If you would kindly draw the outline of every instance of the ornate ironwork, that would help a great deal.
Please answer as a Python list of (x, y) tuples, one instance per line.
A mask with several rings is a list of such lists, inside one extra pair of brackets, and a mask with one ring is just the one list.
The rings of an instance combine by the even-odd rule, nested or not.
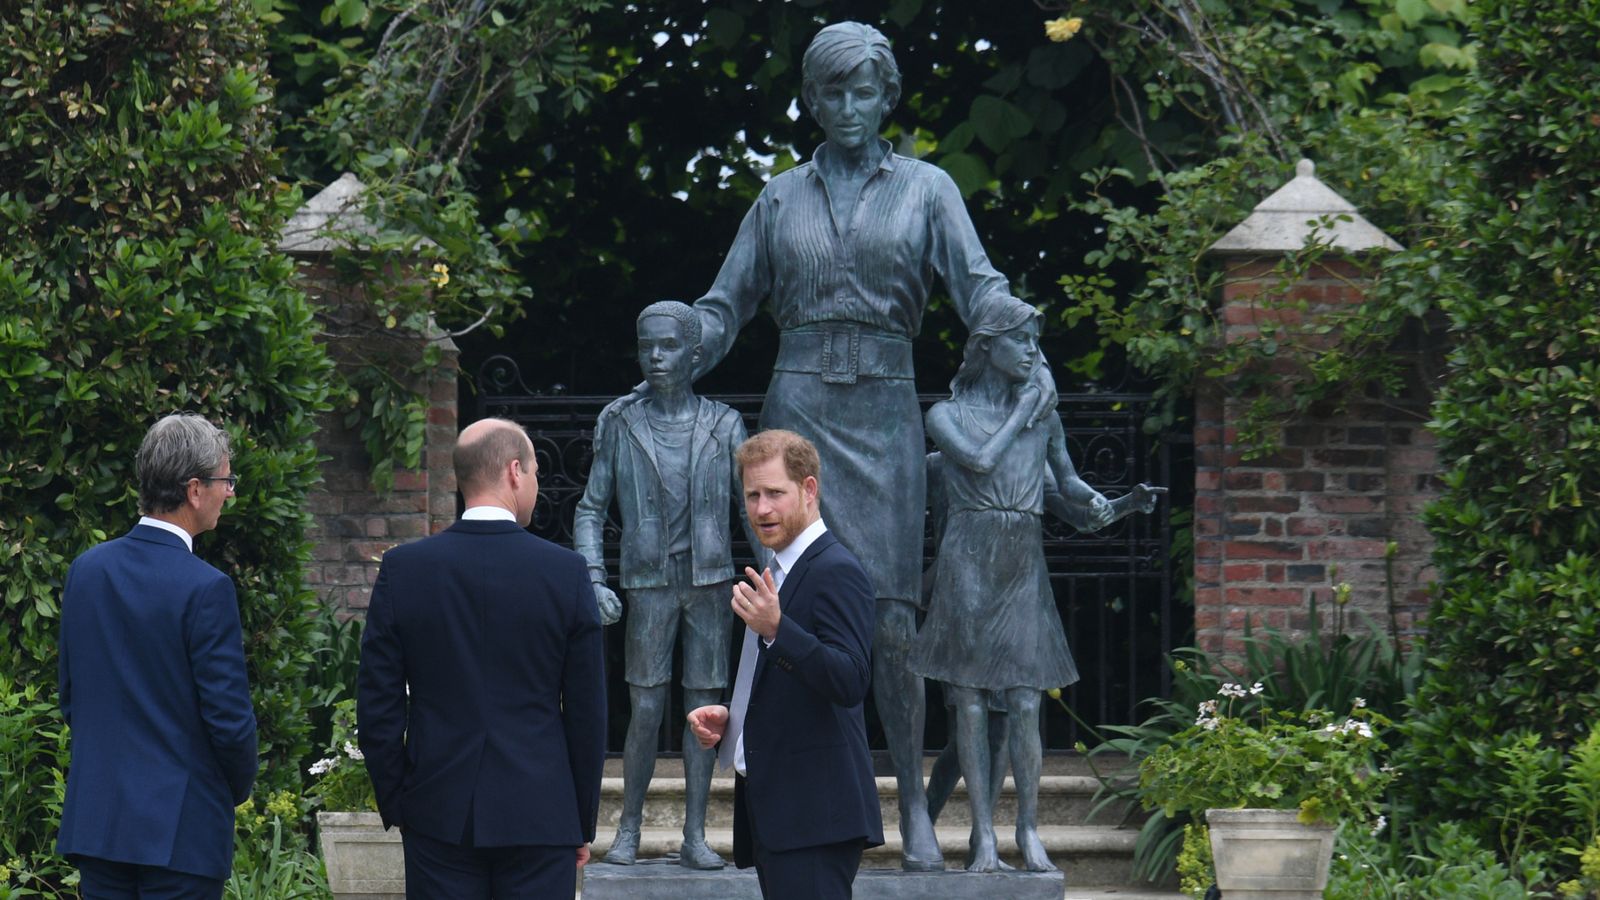
[[(1165, 504), (1154, 515), (1129, 517), (1098, 533), (1082, 534), (1047, 514), (1044, 527), (1045, 553), (1057, 602), (1083, 680), (1062, 693), (1075, 716), (1051, 702), (1041, 720), (1047, 749), (1062, 750), (1095, 738), (1078, 723), (1129, 724), (1137, 721), (1137, 703), (1167, 690), (1165, 656), (1183, 630), (1175, 627), (1173, 554), (1169, 511)], [(479, 368), (477, 418), (496, 416), (522, 423), (532, 438), (538, 455), (541, 498), (531, 529), (548, 540), (571, 547), (573, 515), (588, 478), (594, 422), (611, 397), (536, 394), (527, 388), (513, 359), (496, 355)], [(1152, 402), (1148, 393), (1063, 394), (1059, 406), (1072, 457), (1084, 479), (1110, 496), (1118, 496), (1137, 483), (1173, 484), (1174, 436), (1146, 434), (1142, 426)], [(613, 678), (611, 748), (620, 752), (628, 715), (627, 686)], [(714, 396), (739, 411), (754, 432), (763, 397), (757, 393)], [(680, 698), (673, 697), (674, 709), (663, 727), (662, 751), (680, 750)], [(928, 734), (945, 734), (941, 691), (930, 685)], [(622, 669), (623, 629), (613, 627), (607, 634), (608, 667), (615, 673)], [(609, 521), (605, 532), (607, 565), (615, 578), (620, 529)], [(947, 395), (922, 395), (923, 409)], [(741, 538), (735, 541), (735, 555), (749, 553)], [(925, 546), (925, 563), (931, 563), (935, 546)], [(881, 736), (874, 733), (874, 748), (881, 746)], [(869, 728), (877, 728), (869, 710)]]

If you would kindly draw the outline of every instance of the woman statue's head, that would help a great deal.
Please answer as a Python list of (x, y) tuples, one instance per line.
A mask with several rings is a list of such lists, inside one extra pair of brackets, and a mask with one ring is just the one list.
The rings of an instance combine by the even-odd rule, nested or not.
[(1039, 329), (1039, 312), (1032, 306), (1014, 298), (1008, 298), (1000, 302), (988, 305), (978, 321), (974, 323), (965, 346), (963, 360), (951, 385), (952, 396), (957, 396), (971, 388), (990, 365), (992, 347), (997, 340), (1016, 338), (1016, 347), (1008, 347), (1005, 356), (1007, 372), (1003, 373), (1010, 380), (1026, 377), (1028, 369), (1024, 362), (1033, 362)]
[(896, 104), (900, 95), (900, 74), (887, 39), (876, 28), (856, 22), (842, 22), (825, 27), (814, 38), (803, 57), (802, 68), (803, 77), (802, 98), (809, 112), (822, 126), (830, 143), (854, 146), (876, 139), (883, 120)]

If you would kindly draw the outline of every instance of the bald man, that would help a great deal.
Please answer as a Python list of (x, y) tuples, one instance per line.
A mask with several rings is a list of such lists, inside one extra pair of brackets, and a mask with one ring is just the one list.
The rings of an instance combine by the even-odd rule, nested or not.
[(460, 520), (444, 532), (385, 553), (373, 592), (363, 639), (358, 688), (358, 737), (385, 826), (402, 829), (408, 898), (572, 897), (595, 834), (606, 730), (601, 629), (584, 557), (527, 533), (539, 489), (533, 445), (519, 426), (503, 419), (485, 419), (462, 431), (452, 458), (466, 508)]

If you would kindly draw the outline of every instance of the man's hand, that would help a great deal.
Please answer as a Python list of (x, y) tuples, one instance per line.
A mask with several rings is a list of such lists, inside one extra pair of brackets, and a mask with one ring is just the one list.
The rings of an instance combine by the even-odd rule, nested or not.
[(722, 739), (728, 725), (729, 711), (725, 705), (707, 705), (688, 712), (687, 721), (702, 749), (708, 749), (714, 746)]
[(619, 621), (622, 609), (622, 604), (616, 593), (604, 584), (597, 582), (592, 585), (600, 619), (603, 625), (611, 625)]
[(768, 643), (775, 640), (781, 618), (781, 613), (777, 588), (769, 567), (758, 574), (755, 569), (747, 566), (744, 571), (750, 584), (735, 582), (733, 586), (732, 608), (735, 614)]
[(591, 859), (591, 850), (589, 845), (587, 843), (577, 846), (576, 857), (576, 867), (581, 870)]

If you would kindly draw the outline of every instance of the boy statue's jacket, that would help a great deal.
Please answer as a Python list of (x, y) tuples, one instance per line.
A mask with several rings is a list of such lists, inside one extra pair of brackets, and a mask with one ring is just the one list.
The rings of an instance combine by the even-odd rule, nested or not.
[[(627, 589), (667, 587), (668, 511), (645, 400), (599, 422), (594, 439), (594, 459), (586, 489), (574, 518), (574, 547), (588, 560), (592, 580), (603, 580), (603, 533), (607, 511), (614, 496), (621, 515), (621, 587)], [(733, 487), (741, 481), (734, 453), (748, 436), (739, 414), (726, 405), (699, 396), (690, 451), (692, 470), (689, 485), (693, 585), (703, 586), (734, 578), (731, 545), (731, 513), (735, 499)]]

